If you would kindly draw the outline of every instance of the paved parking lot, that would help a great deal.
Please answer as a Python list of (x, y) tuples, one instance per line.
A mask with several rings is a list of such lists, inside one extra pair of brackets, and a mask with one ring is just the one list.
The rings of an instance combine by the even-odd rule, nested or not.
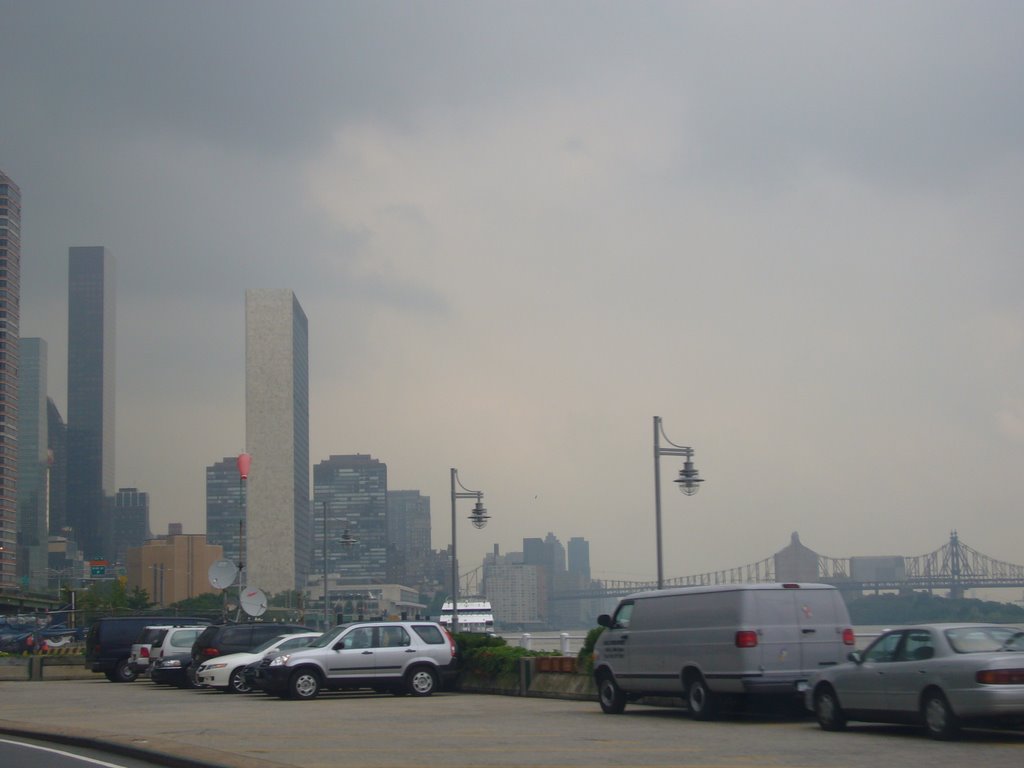
[(912, 728), (864, 725), (839, 734), (822, 733), (810, 719), (762, 713), (711, 723), (695, 723), (681, 710), (631, 705), (623, 716), (604, 716), (595, 702), (448, 693), (422, 699), (369, 694), (326, 694), (311, 702), (290, 702), (259, 695), (236, 695), (159, 687), (146, 682), (115, 684), (99, 679), (85, 681), (0, 683), (0, 727), (21, 723), (41, 731), (99, 735), (111, 741), (166, 752), (215, 765), (259, 767), (261, 762), (310, 768), (339, 766), (543, 766), (773, 766), (872, 768), (889, 765), (928, 768), (982, 764), (987, 768), (1020, 768), (1024, 763), (1024, 733), (974, 732), (958, 743), (945, 744), (928, 741)]

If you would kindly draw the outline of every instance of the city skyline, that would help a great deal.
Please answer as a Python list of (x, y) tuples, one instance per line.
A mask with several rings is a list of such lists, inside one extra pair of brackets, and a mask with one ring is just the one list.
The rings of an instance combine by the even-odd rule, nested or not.
[(572, 2), (483, 9), (447, 2), (399, 10), (311, 1), (296, 15), (256, 4), (242, 33), (231, 8), (135, 7), (113, 2), (53, 11), (2, 0), (0, 104), (16, 104), (0, 126), (0, 166), (22, 189), (22, 333), (49, 343), (51, 397), (66, 416), (66, 253), (76, 243), (104, 243), (118, 258), (117, 483), (149, 491), (154, 530), (174, 521), (203, 530), (205, 467), (246, 450), (244, 291), (264, 287), (293, 289), (309, 318), (309, 456), (366, 453), (387, 461), (390, 484), (432, 498), (433, 549), (446, 547), (449, 469), (484, 495), (491, 520), (483, 533), (458, 514), (460, 560), (476, 564), (496, 541), (508, 549), (527, 533), (566, 530), (587, 538), (595, 578), (652, 579), (656, 570), (651, 418), (659, 415), (672, 442), (693, 447), (702, 491), (685, 498), (671, 484), (681, 464), (661, 459), (666, 578), (754, 562), (782, 546), (793, 531), (824, 555), (919, 554), (937, 549), (953, 528), (976, 549), (1007, 562), (1024, 562), (1015, 480), (1024, 452), (1024, 271), (1017, 201), (1024, 191), (1024, 111), (1016, 99), (1024, 55), (1013, 33), (1024, 24), (1024, 8), (993, 3), (970, 11), (947, 0), (865, 8), (860, 4), (733, 6), (652, 2), (639, 9)]

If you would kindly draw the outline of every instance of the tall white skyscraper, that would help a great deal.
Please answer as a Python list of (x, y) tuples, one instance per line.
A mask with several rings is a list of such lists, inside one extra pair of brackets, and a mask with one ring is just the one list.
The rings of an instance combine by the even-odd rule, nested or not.
[(308, 348), (308, 320), (293, 292), (286, 289), (253, 289), (246, 291), (246, 451), (253, 457), (245, 493), (246, 585), (258, 587), (269, 595), (304, 586), (308, 571), (311, 547), (310, 532)]

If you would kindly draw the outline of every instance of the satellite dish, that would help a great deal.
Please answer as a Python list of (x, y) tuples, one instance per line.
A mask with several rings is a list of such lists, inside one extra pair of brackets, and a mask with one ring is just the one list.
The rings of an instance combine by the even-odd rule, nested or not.
[(243, 611), (249, 615), (255, 617), (261, 616), (267, 610), (267, 597), (261, 589), (254, 587), (244, 589), (239, 600)]
[(209, 581), (212, 586), (217, 589), (224, 589), (232, 585), (236, 578), (238, 569), (233, 561), (225, 560), (218, 560), (209, 567), (208, 574)]

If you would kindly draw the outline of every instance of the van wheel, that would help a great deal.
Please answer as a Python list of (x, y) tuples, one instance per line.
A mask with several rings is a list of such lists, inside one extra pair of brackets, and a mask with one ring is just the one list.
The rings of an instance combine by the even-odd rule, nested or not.
[(599, 699), (602, 710), (608, 714), (621, 714), (624, 710), (627, 702), (626, 695), (617, 684), (612, 676), (607, 673), (601, 676), (598, 685)]
[(706, 721), (716, 718), (718, 707), (718, 696), (710, 691), (703, 677), (698, 675), (689, 682), (686, 699), (691, 716), (696, 720)]
[(829, 686), (825, 685), (816, 692), (814, 698), (814, 710), (818, 724), (825, 731), (839, 731), (845, 728), (847, 722), (847, 718), (840, 705), (835, 691)]
[(130, 667), (128, 659), (123, 659), (117, 663), (115, 669), (111, 672), (106, 673), (107, 678), (112, 682), (133, 682), (137, 676), (136, 672)]
[(307, 669), (300, 669), (293, 674), (289, 682), (289, 693), (291, 698), (302, 700), (310, 700), (314, 698), (318, 695), (321, 686), (320, 679), (317, 673)]

